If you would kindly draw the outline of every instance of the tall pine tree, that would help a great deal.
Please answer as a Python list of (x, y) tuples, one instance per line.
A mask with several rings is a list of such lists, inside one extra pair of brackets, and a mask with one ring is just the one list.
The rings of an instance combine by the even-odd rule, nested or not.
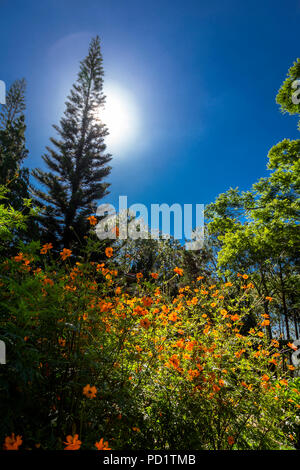
[(21, 223), (16, 224), (16, 219), (11, 216), (11, 224), (6, 225), (5, 221), (3, 228), (8, 227), (10, 233), (5, 236), (5, 241), (2, 240), (1, 249), (6, 255), (14, 253), (18, 241), (28, 242), (38, 237), (39, 234), (37, 224), (32, 216), (31, 206), (29, 202), (29, 169), (23, 166), (24, 160), (28, 155), (28, 150), (26, 149), (25, 136), (26, 125), (24, 112), (26, 107), (25, 102), (26, 83), (24, 79), (14, 81), (6, 96), (6, 104), (1, 108), (0, 119), (0, 182), (1, 194), (5, 194), (5, 199), (1, 199), (1, 204), (9, 211), (16, 211), (19, 215)]
[(14, 81), (6, 95), (6, 103), (2, 108), (0, 115), (0, 184), (6, 186), (9, 191), (9, 204), (19, 211), (23, 206), (23, 198), (29, 198), (28, 186), (29, 182), (29, 171), (21, 165), (28, 154), (25, 144), (25, 130), (26, 130), (24, 113), (25, 109), (25, 95), (26, 83), (24, 79)]
[(103, 93), (103, 70), (99, 36), (91, 40), (87, 57), (81, 62), (78, 77), (67, 99), (65, 111), (59, 126), (53, 126), (60, 137), (50, 139), (54, 148), (47, 147), (47, 153), (42, 157), (50, 171), (34, 170), (33, 174), (39, 183), (45, 187), (47, 191), (37, 188), (32, 189), (39, 204), (45, 208), (41, 220), (46, 238), (56, 243), (57, 248), (62, 246), (74, 249), (81, 242), (88, 229), (87, 216), (94, 212), (96, 208), (96, 201), (108, 194), (107, 188), (110, 185), (102, 180), (110, 173), (111, 167), (107, 165), (111, 159), (111, 155), (107, 153), (104, 139), (108, 132), (107, 128), (99, 119), (99, 113), (105, 102), (105, 97)]

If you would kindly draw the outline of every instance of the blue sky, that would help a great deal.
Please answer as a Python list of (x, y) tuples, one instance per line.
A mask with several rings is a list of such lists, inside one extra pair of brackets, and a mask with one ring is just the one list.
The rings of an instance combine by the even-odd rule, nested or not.
[(295, 118), (281, 115), (275, 101), (275, 96), (290, 66), (299, 55), (300, 0), (273, 1), (209, 0), (62, 0), (25, 1), (21, 0), (0, 0), (0, 78), (9, 84), (17, 78), (25, 77), (28, 83), (27, 100), (27, 145), (31, 154), (26, 163), (31, 168), (43, 165), (41, 158), (51, 135), (55, 135), (51, 125), (58, 122), (64, 109), (64, 101), (76, 77), (79, 62), (86, 54), (90, 38), (98, 33), (101, 39), (106, 81), (116, 83), (132, 94), (139, 110), (140, 130), (135, 142), (114, 156), (110, 178), (111, 194), (104, 202), (115, 202), (119, 195), (128, 195), (129, 203), (208, 203), (230, 187), (248, 188), (260, 177), (266, 175), (267, 153), (271, 146), (284, 138), (298, 138)]

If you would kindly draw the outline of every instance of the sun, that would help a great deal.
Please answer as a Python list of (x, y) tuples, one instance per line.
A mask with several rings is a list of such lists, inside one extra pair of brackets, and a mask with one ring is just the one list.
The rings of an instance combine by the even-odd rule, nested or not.
[(99, 118), (108, 127), (109, 134), (106, 138), (106, 143), (109, 151), (120, 153), (120, 151), (129, 147), (133, 144), (137, 137), (138, 131), (138, 114), (136, 105), (133, 96), (126, 90), (115, 84), (108, 84), (104, 89), (104, 93), (106, 97), (105, 105), (99, 111)]

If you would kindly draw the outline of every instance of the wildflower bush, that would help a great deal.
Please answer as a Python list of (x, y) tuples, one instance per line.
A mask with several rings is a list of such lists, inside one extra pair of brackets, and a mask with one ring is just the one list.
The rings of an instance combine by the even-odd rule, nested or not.
[[(245, 273), (232, 283), (216, 278), (215, 284), (207, 283), (200, 273), (190, 285), (183, 284), (184, 271), (177, 266), (167, 282), (157, 271), (145, 278), (142, 273), (136, 273), (134, 286), (129, 288), (121, 266), (115, 264), (113, 247), (106, 248), (103, 259), (92, 259), (90, 253), (101, 252), (101, 243), (88, 240), (85, 255), (76, 259), (68, 248), (56, 254), (51, 243), (41, 246), (37, 243), (29, 244), (1, 265), (1, 306), (0, 337), (7, 345), (7, 364), (1, 367), (0, 384), (0, 437), (5, 449), (151, 449), (291, 449), (297, 440), (300, 384), (298, 379), (293, 377), (293, 366), (289, 365), (289, 352), (293, 352), (291, 344), (282, 346), (277, 339), (270, 341), (266, 335), (269, 317), (261, 312), (261, 299), (256, 296), (250, 279)], [(176, 280), (179, 287), (175, 295), (169, 293), (168, 283)]]

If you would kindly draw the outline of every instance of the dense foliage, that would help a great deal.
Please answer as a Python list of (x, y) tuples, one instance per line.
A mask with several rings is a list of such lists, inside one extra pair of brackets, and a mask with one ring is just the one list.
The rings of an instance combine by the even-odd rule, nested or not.
[[(1, 435), (3, 439), (13, 431), (22, 436), (24, 448), (62, 449), (67, 436), (79, 435), (83, 448), (91, 448), (103, 437), (113, 449), (184, 449), (187, 445), (193, 449), (225, 449), (292, 448), (297, 439), (295, 422), (300, 403), (299, 379), (292, 379), (290, 374), (294, 369), (289, 360), (293, 345), (267, 339), (266, 329), (270, 318), (260, 310), (261, 299), (253, 292), (253, 283), (245, 273), (234, 282), (207, 284), (201, 275), (189, 286), (181, 287), (173, 298), (167, 295), (167, 284), (158, 273), (151, 273), (150, 280), (144, 282), (142, 273), (136, 273), (135, 294), (128, 292), (122, 271), (118, 271), (111, 259), (113, 248), (105, 250), (108, 258), (99, 263), (89, 258), (89, 246), (84, 260), (75, 262), (69, 249), (61, 250), (60, 259), (51, 256), (52, 246), (48, 243), (38, 251), (34, 245), (1, 264), (3, 294), (1, 325), (10, 360), (1, 375)], [(184, 272), (176, 267), (172, 277), (180, 278)], [(255, 322), (250, 328), (249, 317)]]

